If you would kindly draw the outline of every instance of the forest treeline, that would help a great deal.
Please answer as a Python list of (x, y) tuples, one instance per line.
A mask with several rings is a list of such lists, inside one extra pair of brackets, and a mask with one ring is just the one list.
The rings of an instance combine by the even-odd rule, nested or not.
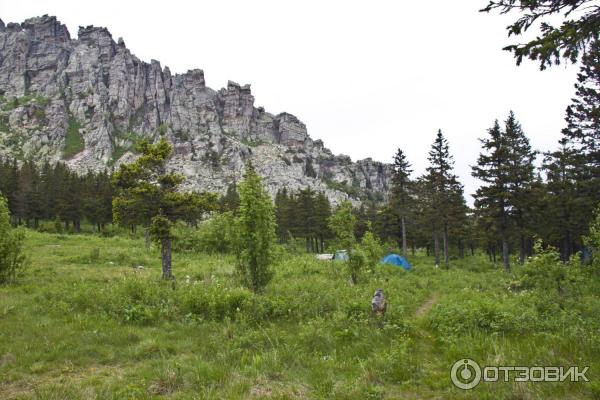
[[(541, 154), (533, 149), (515, 114), (511, 111), (503, 121), (494, 121), (481, 140), (481, 150), (476, 163), (472, 167), (472, 175), (482, 182), (474, 195), (474, 207), (467, 207), (462, 185), (453, 170), (454, 163), (449, 143), (439, 129), (428, 154), (429, 165), (422, 176), (414, 177), (407, 155), (399, 148), (394, 158), (389, 200), (385, 203), (364, 202), (352, 209), (357, 221), (354, 234), (359, 240), (369, 229), (390, 247), (398, 246), (405, 256), (421, 247), (435, 256), (435, 263), (448, 265), (452, 257), (463, 257), (480, 249), (486, 251), (492, 261), (501, 260), (506, 270), (510, 269), (510, 256), (515, 254), (521, 263), (532, 254), (535, 240), (559, 249), (562, 260), (566, 260), (584, 248), (582, 241), (600, 197), (600, 48), (600, 42), (594, 41), (583, 57), (574, 98), (566, 113), (566, 125), (556, 150)], [(84, 219), (94, 225), (98, 231), (113, 221), (113, 201), (116, 192), (113, 180), (108, 172), (77, 175), (61, 163), (38, 167), (34, 161), (0, 160), (0, 191), (7, 199), (12, 223), (37, 228), (42, 220), (55, 221), (55, 225), (78, 232)], [(298, 191), (280, 190), (275, 197), (276, 232), (280, 243), (302, 238), (308, 252), (323, 252), (333, 236), (329, 223), (333, 208), (325, 194), (306, 188)], [(213, 208), (223, 212), (237, 212), (240, 202), (235, 185), (231, 185)], [(541, 168), (536, 166), (536, 159), (542, 159)]]
[[(599, 172), (600, 167), (592, 146), (570, 135), (571, 130), (565, 130), (558, 150), (544, 154), (541, 170), (533, 165), (537, 154), (533, 149), (512, 111), (503, 122), (495, 121), (482, 141), (482, 150), (472, 174), (483, 182), (475, 194), (474, 208), (467, 207), (459, 179), (453, 172), (453, 159), (447, 139), (438, 131), (428, 156), (429, 166), (424, 174), (413, 178), (411, 166), (402, 150), (398, 149), (395, 158), (389, 201), (385, 204), (363, 203), (352, 209), (356, 218), (355, 235), (360, 240), (369, 229), (389, 247), (400, 247), (408, 256), (420, 247), (436, 257), (436, 263), (448, 264), (451, 257), (463, 257), (480, 249), (485, 250), (493, 261), (515, 254), (521, 262), (532, 253), (535, 239), (559, 249), (564, 260), (583, 249), (581, 238), (586, 233), (596, 205), (600, 200)], [(4, 160), (0, 165), (0, 190), (7, 198), (13, 224), (37, 228), (42, 220), (55, 221), (66, 229), (78, 232), (82, 221), (87, 221), (99, 230), (112, 221), (113, 199), (116, 192), (109, 172), (77, 175), (61, 163), (43, 165), (40, 169), (31, 161)], [(328, 223), (334, 208), (325, 194), (308, 188), (292, 192), (284, 188), (274, 198), (277, 237), (281, 244), (302, 238), (308, 252), (323, 252), (334, 236)], [(221, 196), (214, 208), (221, 212), (238, 213), (240, 201), (235, 185), (230, 185), (225, 195)]]
[(91, 172), (85, 175), (79, 175), (68, 169), (66, 165), (60, 162), (53, 165), (46, 163), (40, 168), (31, 160), (20, 163), (13, 159), (0, 160), (0, 191), (7, 200), (13, 225), (25, 225), (32, 228), (38, 228), (41, 221), (54, 221), (59, 222), (64, 226), (64, 230), (80, 231), (82, 221), (87, 221), (95, 226), (97, 230), (101, 230), (105, 225), (112, 222), (112, 202), (115, 191), (109, 172), (95, 173)]

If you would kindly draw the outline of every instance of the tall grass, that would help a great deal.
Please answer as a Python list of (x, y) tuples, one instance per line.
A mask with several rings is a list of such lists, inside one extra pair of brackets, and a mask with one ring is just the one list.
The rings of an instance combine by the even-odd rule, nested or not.
[[(77, 398), (119, 399), (124, 398), (339, 398), (343, 399), (426, 398), (508, 399), (521, 398), (593, 398), (599, 396), (600, 338), (598, 283), (590, 278), (580, 282), (579, 291), (558, 302), (559, 294), (517, 283), (528, 266), (509, 277), (477, 256), (454, 262), (449, 270), (434, 268), (432, 260), (420, 254), (411, 259), (413, 271), (378, 265), (354, 285), (342, 264), (314, 260), (312, 255), (282, 255), (274, 269), (276, 275), (263, 294), (256, 295), (241, 286), (230, 256), (186, 251), (174, 254), (175, 283), (161, 282), (159, 250), (144, 247), (142, 238), (62, 235), (28, 232), (26, 244), (32, 264), (18, 285), (0, 287), (0, 398), (52, 399)], [(483, 383), (470, 392), (453, 388), (448, 373), (456, 359), (470, 357), (485, 365), (590, 365), (590, 383), (517, 384), (513, 382)], [(383, 321), (373, 318), (369, 310), (371, 297), (376, 288), (384, 288), (390, 307)]]
[(63, 153), (63, 159), (69, 159), (84, 150), (85, 144), (82, 136), (80, 132), (81, 125), (78, 120), (74, 117), (70, 117), (68, 121), (68, 126), (66, 132), (65, 139), (65, 143)]

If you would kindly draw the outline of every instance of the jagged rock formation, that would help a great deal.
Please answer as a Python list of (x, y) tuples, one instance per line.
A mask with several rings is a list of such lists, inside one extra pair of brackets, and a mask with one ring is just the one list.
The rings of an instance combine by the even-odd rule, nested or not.
[(274, 115), (255, 105), (249, 84), (243, 86), (230, 81), (226, 88), (216, 91), (206, 86), (203, 70), (195, 69), (183, 74), (171, 74), (168, 67), (162, 68), (158, 61), (143, 62), (133, 55), (120, 37), (116, 43), (106, 28), (80, 27), (77, 39), (72, 39), (66, 27), (54, 17), (45, 16), (29, 19), (22, 23), (0, 23), (0, 154), (51, 162), (65, 161), (72, 169), (82, 172), (110, 168), (135, 158), (135, 142), (143, 138), (153, 141), (164, 135), (174, 144), (175, 155), (169, 166), (186, 175), (186, 188), (195, 190), (223, 192), (229, 183), (241, 178), (246, 160), (251, 160), (263, 177), (271, 194), (283, 186), (293, 190), (309, 186), (325, 192), (335, 203), (350, 196), (383, 199), (387, 196), (391, 166), (367, 159), (353, 163), (348, 156), (335, 156), (318, 140), (311, 139), (304, 124), (293, 115), (286, 113)]

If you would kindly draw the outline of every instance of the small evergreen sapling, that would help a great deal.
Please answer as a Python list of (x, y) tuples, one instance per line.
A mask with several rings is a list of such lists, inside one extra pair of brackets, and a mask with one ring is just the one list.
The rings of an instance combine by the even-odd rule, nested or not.
[(261, 291), (271, 279), (273, 274), (270, 267), (273, 261), (273, 255), (275, 247), (276, 229), (274, 207), (269, 195), (262, 185), (262, 181), (251, 164), (247, 164), (244, 180), (239, 185), (240, 204), (239, 215), (236, 221), (236, 241), (237, 267), (246, 285), (256, 293)]

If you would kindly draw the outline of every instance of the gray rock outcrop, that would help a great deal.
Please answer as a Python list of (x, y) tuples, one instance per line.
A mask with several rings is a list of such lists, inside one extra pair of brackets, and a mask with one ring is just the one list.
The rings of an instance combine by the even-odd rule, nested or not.
[(370, 198), (382, 200), (387, 197), (391, 166), (369, 159), (353, 162), (346, 156), (336, 156), (319, 141), (311, 139), (304, 123), (290, 113), (272, 115), (256, 105), (250, 86), (229, 81), (227, 87), (216, 91), (206, 86), (203, 70), (194, 69), (182, 74), (173, 74), (157, 61), (143, 62), (130, 52), (121, 38), (115, 41), (107, 29), (92, 26), (80, 27), (76, 39), (72, 39), (67, 28), (54, 17), (43, 16), (16, 23), (0, 24), (0, 155), (54, 162), (62, 161), (77, 172), (96, 171), (112, 168), (136, 158), (134, 143), (143, 138), (153, 141), (164, 135), (173, 144), (175, 154), (169, 166), (185, 175), (187, 190), (224, 192), (228, 184), (241, 178), (246, 160), (250, 160), (264, 179), (271, 194), (283, 187), (293, 190), (306, 187), (324, 191), (334, 203), (347, 198)]

